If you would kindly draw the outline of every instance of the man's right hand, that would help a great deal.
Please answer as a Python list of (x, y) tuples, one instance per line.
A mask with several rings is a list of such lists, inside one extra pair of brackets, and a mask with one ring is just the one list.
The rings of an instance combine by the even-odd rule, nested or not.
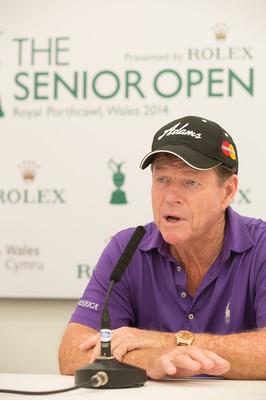
[(152, 365), (147, 374), (153, 379), (161, 379), (167, 376), (171, 376), (175, 378), (182, 378), (201, 374), (216, 375), (214, 376), (222, 375), (230, 369), (230, 363), (213, 352), (208, 350), (202, 350), (195, 346), (177, 346), (177, 347), (167, 351), (162, 355), (158, 357)]

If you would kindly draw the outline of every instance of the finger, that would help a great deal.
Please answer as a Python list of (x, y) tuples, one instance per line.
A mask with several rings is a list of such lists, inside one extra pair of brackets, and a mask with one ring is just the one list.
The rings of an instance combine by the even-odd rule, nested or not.
[(151, 377), (155, 379), (159, 379), (167, 375), (173, 375), (176, 377), (183, 377), (201, 374), (221, 375), (229, 370), (230, 365), (227, 361), (210, 351), (201, 350), (195, 346), (191, 347), (179, 347), (167, 352), (159, 358), (151, 369)]
[[(175, 354), (171, 357), (169, 358), (172, 363), (179, 369), (185, 369), (197, 372), (201, 368), (202, 364), (202, 361), (201, 357), (196, 354), (196, 356), (190, 352), (189, 353), (189, 354), (184, 353), (182, 354)], [(163, 362), (165, 357), (166, 356), (163, 356)]]
[(177, 372), (177, 368), (175, 364), (170, 360), (166, 358), (162, 358), (160, 361), (161, 367), (161, 371), (165, 372), (164, 373), (163, 375), (173, 375)]
[(114, 337), (116, 338), (112, 340), (111, 347), (112, 354), (120, 361), (121, 361), (123, 357), (127, 352), (135, 349), (136, 348), (131, 341), (125, 338), (119, 337)]
[(112, 346), (112, 354), (120, 361), (122, 361), (123, 356), (128, 352), (128, 348), (127, 345), (120, 345), (114, 349), (113, 348)]
[(169, 362), (176, 366), (177, 371), (178, 370), (190, 371), (193, 373), (202, 373), (202, 370), (206, 371), (214, 369), (215, 364), (214, 360), (209, 357), (210, 356), (197, 347), (183, 348), (178, 347), (162, 356), (161, 359), (162, 366), (165, 370), (170, 366)]
[(153, 379), (159, 379), (163, 378), (168, 375), (171, 376), (176, 374), (177, 370), (176, 366), (174, 364), (171, 360), (167, 359), (162, 359), (162, 357), (158, 359), (157, 359), (151, 368), (148, 372), (148, 375)]
[[(230, 363), (226, 360), (211, 351), (206, 350), (202, 350), (195, 346), (185, 348), (181, 350), (180, 348), (174, 350), (170, 356), (177, 367), (188, 369), (192, 371), (197, 371), (196, 364), (192, 363), (194, 362), (198, 363), (199, 368), (197, 373), (203, 373), (215, 375), (220, 375), (226, 372), (230, 369)], [(180, 358), (181, 353), (182, 352), (184, 357), (186, 355), (188, 357)]]
[[(211, 373), (220, 375), (220, 374), (225, 372), (229, 370), (230, 368), (230, 363), (226, 360), (215, 353), (211, 351), (207, 350), (202, 350), (194, 346), (193, 347), (193, 352), (190, 352), (190, 356), (194, 359), (201, 363), (201, 367), (206, 370), (211, 370)], [(192, 347), (189, 349), (192, 350)]]
[(82, 350), (87, 350), (95, 346), (96, 344), (100, 339), (100, 335), (98, 334), (97, 334), (93, 336), (89, 339), (79, 345), (79, 348)]
[(192, 359), (186, 354), (172, 352), (174, 354), (170, 354), (171, 352), (168, 352), (157, 360), (149, 373), (150, 377), (154, 379), (160, 379), (166, 376), (184, 377), (188, 376), (192, 376), (201, 373), (201, 365), (196, 361)]
[(213, 353), (213, 355), (215, 355), (214, 353), (207, 351), (201, 349), (195, 346), (191, 346), (193, 347), (187, 347), (186, 349), (188, 357), (200, 364), (201, 367), (208, 370), (213, 368), (216, 360), (215, 357), (211, 357)]
[(100, 356), (101, 351), (100, 342), (97, 342), (97, 343), (93, 349), (91, 353), (90, 360), (90, 362), (92, 362), (97, 358)]
[(208, 358), (212, 359), (215, 364), (220, 365), (221, 363), (221, 365), (226, 363), (227, 365), (228, 363), (229, 362), (217, 354), (211, 351), (207, 350), (203, 350), (203, 351)]
[(215, 353), (214, 353), (210, 351), (206, 350), (205, 353), (206, 356), (213, 361), (213, 366), (209, 372), (207, 373), (211, 373), (213, 375), (221, 375), (227, 372), (230, 368), (230, 363), (226, 360)]

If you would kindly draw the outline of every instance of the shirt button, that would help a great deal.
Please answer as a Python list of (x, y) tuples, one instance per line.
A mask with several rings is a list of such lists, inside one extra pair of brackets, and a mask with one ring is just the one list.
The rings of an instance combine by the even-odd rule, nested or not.
[(194, 319), (194, 315), (193, 314), (189, 314), (188, 317), (190, 320)]
[(176, 270), (177, 268), (177, 272), (180, 272), (181, 271), (181, 267), (179, 266), (177, 266)]
[(186, 292), (181, 292), (181, 297), (185, 298), (187, 296)]

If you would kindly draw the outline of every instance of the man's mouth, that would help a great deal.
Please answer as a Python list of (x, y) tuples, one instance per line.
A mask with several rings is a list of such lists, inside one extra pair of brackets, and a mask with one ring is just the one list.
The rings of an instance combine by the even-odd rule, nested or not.
[(177, 217), (172, 215), (168, 215), (167, 217), (166, 215), (166, 220), (169, 222), (175, 222), (180, 221), (180, 218)]

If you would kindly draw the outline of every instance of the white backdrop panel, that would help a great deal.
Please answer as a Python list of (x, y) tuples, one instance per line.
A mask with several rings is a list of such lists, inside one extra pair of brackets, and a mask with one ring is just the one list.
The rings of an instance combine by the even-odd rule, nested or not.
[(240, 188), (233, 205), (239, 213), (265, 219), (264, 159), (265, 133), (263, 129), (265, 81), (265, 22), (266, 2), (261, 0), (234, 2), (230, 0), (192, 0), (136, 1), (124, 0), (76, 1), (50, 0), (0, 0), (0, 128), (1, 142), (0, 173), (0, 202), (1, 224), (0, 247), (0, 296), (16, 298), (79, 298), (104, 246), (115, 232), (126, 227), (144, 224), (152, 219), (150, 200), (150, 171), (139, 171), (139, 162), (149, 149), (153, 135), (163, 124), (185, 115), (199, 115), (216, 121), (231, 133), (238, 145), (240, 161)]

